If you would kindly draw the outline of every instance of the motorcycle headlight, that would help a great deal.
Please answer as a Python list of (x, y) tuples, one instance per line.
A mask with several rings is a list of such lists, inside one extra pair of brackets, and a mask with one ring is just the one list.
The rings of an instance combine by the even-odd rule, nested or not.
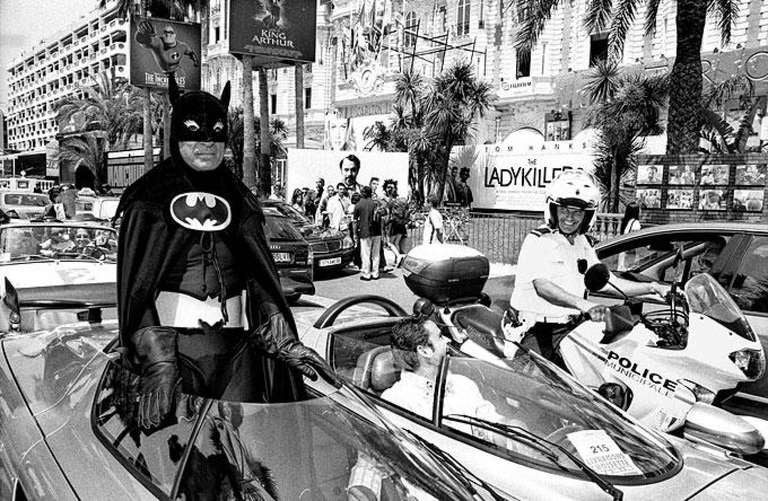
[(695, 397), (697, 402), (705, 403), (711, 405), (715, 401), (716, 394), (710, 390), (689, 380), (684, 379), (677, 381), (682, 385), (687, 388), (693, 393)]
[(728, 356), (736, 366), (743, 372), (745, 376), (752, 380), (762, 377), (765, 371), (766, 362), (764, 353), (760, 350), (744, 349), (732, 353)]
[(354, 242), (351, 237), (345, 235), (342, 241), (342, 248), (345, 249), (350, 249), (354, 247)]

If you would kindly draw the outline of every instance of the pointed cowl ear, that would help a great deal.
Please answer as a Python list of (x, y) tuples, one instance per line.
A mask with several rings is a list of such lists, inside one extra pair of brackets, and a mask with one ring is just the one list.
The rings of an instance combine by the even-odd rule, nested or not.
[(230, 83), (228, 80), (224, 86), (220, 99), (220, 100), (225, 110), (229, 108), (230, 95), (231, 91), (230, 87)]
[(172, 106), (175, 106), (181, 96), (179, 89), (176, 82), (174, 73), (168, 73), (169, 87), (169, 99)]

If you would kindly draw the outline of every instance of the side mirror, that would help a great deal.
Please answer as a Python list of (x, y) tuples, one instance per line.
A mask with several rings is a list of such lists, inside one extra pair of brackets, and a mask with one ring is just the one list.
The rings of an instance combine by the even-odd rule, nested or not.
[(591, 292), (595, 292), (601, 290), (608, 284), (610, 277), (610, 273), (606, 265), (602, 263), (597, 263), (589, 268), (586, 272), (584, 278), (584, 283), (587, 289)]

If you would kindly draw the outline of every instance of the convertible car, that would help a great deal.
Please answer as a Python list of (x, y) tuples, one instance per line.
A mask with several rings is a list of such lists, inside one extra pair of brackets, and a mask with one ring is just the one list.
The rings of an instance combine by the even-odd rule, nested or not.
[(370, 403), (353, 388), (316, 382), (305, 401), (276, 403), (244, 403), (212, 400), (183, 394), (178, 400), (175, 413), (159, 429), (143, 430), (136, 425), (136, 377), (124, 367), (113, 348), (117, 334), (116, 321), (101, 320), (114, 305), (114, 299), (104, 295), (104, 290), (78, 286), (69, 289), (67, 299), (18, 291), (22, 319), (64, 309), (76, 312), (80, 322), (60, 325), (51, 330), (9, 335), (0, 340), (0, 477), (0, 499), (16, 501), (31, 499), (57, 500), (279, 500), (362, 499), (472, 499), (475, 494), (495, 500), (477, 479), (470, 483), (459, 465), (443, 465), (444, 455), (419, 438), (393, 428)]
[[(499, 492), (524, 499), (573, 500), (618, 499), (622, 491), (625, 499), (744, 499), (763, 496), (768, 484), (768, 470), (722, 453), (650, 431), (537, 355), (531, 354), (496, 364), (465, 356), (460, 351), (444, 358), (439, 369), (432, 397), (426, 404), (432, 411), (428, 417), (387, 401), (381, 395), (402, 376), (394, 361), (389, 339), (393, 325), (407, 314), (396, 303), (378, 296), (359, 296), (342, 300), (327, 308), (309, 308), (295, 312), (302, 340), (325, 356), (338, 374), (366, 393), (395, 424), (434, 444)], [(476, 384), (483, 400), (494, 408), (491, 413), (455, 412), (465, 406), (446, 388), (455, 376), (463, 376)]]

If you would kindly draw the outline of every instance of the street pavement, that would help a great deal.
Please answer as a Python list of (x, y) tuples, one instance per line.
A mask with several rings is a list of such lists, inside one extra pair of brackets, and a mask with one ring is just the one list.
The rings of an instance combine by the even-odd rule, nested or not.
[[(404, 309), (409, 312), (417, 298), (408, 288), (403, 277), (403, 269), (396, 269), (390, 273), (381, 274), (379, 280), (364, 281), (359, 279), (360, 273), (354, 268), (347, 268), (338, 273), (315, 276), (316, 295), (336, 300), (346, 298), (354, 295), (373, 294), (383, 296), (396, 302)], [(507, 302), (511, 293), (513, 283), (513, 279), (510, 275), (494, 276), (494, 272), (498, 273), (509, 271), (505, 268), (493, 266), (491, 275), (484, 290), (489, 294), (494, 302)]]

